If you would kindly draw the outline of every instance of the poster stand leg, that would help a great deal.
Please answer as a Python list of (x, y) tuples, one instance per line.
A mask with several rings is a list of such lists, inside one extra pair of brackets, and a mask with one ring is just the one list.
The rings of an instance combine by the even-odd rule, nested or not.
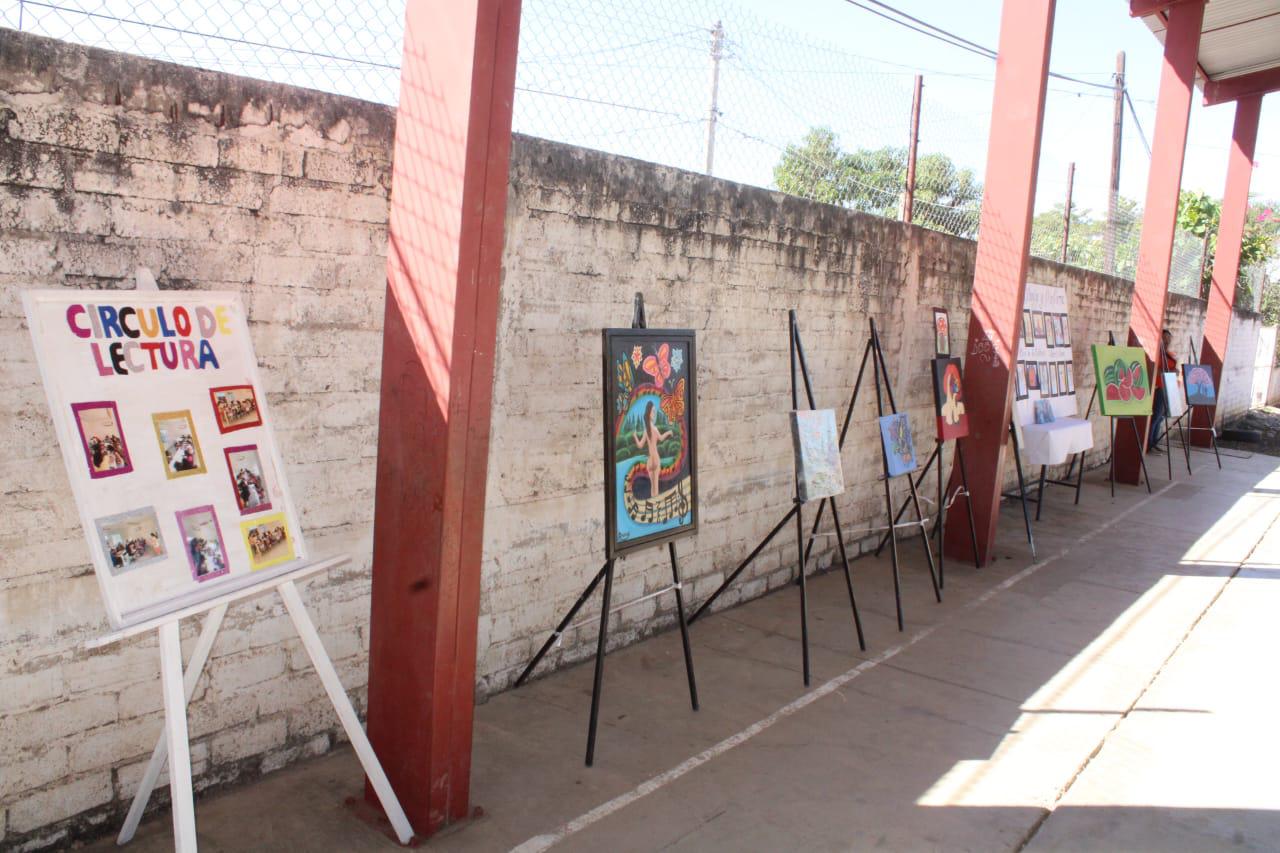
[[(957, 441), (955, 448), (956, 463), (959, 467), (961, 475), (961, 484), (964, 491), (964, 497), (966, 505), (975, 568), (980, 570), (981, 566), (978, 556), (979, 552), (976, 533), (976, 521), (974, 516), (972, 503), (967, 480), (967, 476), (961, 442)], [(945, 537), (945, 531), (941, 534)]]
[[(207, 661), (227, 607), (225, 600), (210, 608), (187, 669), (183, 671), (178, 615), (158, 625), (165, 718), (165, 730), (161, 743), (157, 745), (116, 843), (123, 845), (133, 837), (161, 772), (168, 761), (175, 849), (181, 853), (195, 853), (197, 846), (187, 716), (187, 705)], [(413, 838), (413, 830), (381, 766), (347, 694), (298, 593), (292, 576), (275, 585), (295, 628), (363, 768), (401, 844), (408, 844)]]
[(179, 622), (175, 619), (158, 627), (165, 716), (165, 732), (170, 770), (170, 793), (175, 850), (179, 853), (193, 853), (197, 849), (191, 767), (189, 747), (186, 697), (183, 688), (183, 677)]
[[(117, 845), (122, 846), (132, 840), (165, 765), (168, 754), (168, 726), (166, 725), (153, 751), (150, 761), (133, 799), (124, 823), (117, 837)], [(185, 701), (189, 703), (201, 675), (226, 612), (227, 604), (223, 603), (210, 610), (206, 617), (183, 677), (183, 693)]]
[(688, 631), (688, 623), (686, 619), (683, 598), (683, 586), (679, 572), (674, 541), (668, 541), (668, 548), (672, 572), (679, 624), (680, 628), (692, 710), (697, 711), (699, 707), (690, 641)]
[(605, 658), (607, 643), (613, 576), (615, 561), (611, 558), (605, 564), (603, 597), (600, 624), (598, 633), (589, 721), (585, 763), (588, 768), (593, 765)]
[(1020, 446), (1014, 424), (1010, 420), (1009, 431), (1013, 445), (1015, 466), (1018, 482), (1018, 494), (1024, 518), (1024, 524), (1028, 542), (1032, 557), (1036, 555), (1035, 545), (1030, 515), (1026, 498), (1026, 483), (1020, 457)]

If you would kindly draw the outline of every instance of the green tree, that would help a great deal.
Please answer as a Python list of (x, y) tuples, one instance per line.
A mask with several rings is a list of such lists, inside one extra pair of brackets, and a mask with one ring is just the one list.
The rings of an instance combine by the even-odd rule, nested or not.
[[(1253, 305), (1252, 285), (1249, 277), (1253, 269), (1267, 265), (1280, 254), (1280, 217), (1275, 216), (1275, 204), (1260, 202), (1249, 206), (1241, 245), (1237, 283), (1236, 304)], [(1202, 296), (1206, 296), (1212, 279), (1221, 214), (1221, 202), (1202, 192), (1182, 191), (1179, 200), (1178, 227), (1203, 240), (1207, 238), (1207, 258), (1201, 284)]]
[[(1068, 237), (1067, 264), (1107, 272), (1107, 225), (1105, 212), (1098, 215), (1086, 208), (1073, 208), (1070, 231)], [(1135, 275), (1141, 222), (1137, 201), (1120, 196), (1117, 201), (1114, 234), (1114, 275), (1131, 278)], [(1061, 237), (1063, 228), (1064, 206), (1059, 204), (1036, 215), (1033, 220), (1031, 254), (1055, 260), (1061, 258)]]
[[(800, 142), (788, 145), (774, 169), (774, 182), (782, 192), (885, 217), (897, 217), (906, 179), (906, 149), (892, 146), (848, 152), (841, 149), (836, 133), (825, 127), (814, 127), (807, 132)], [(913, 221), (927, 227), (970, 238), (977, 234), (982, 185), (970, 170), (957, 167), (945, 154), (933, 153), (918, 157)]]

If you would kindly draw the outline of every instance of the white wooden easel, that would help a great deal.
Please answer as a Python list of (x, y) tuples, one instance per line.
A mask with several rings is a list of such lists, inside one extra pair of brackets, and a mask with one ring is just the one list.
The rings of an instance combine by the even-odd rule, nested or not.
[[(206, 663), (229, 603), (274, 589), (278, 591), (312, 663), (401, 844), (408, 844), (414, 833), (385, 774), (294, 584), (296, 580), (345, 564), (350, 558), (342, 556), (305, 564), (283, 576), (272, 577), (212, 601), (202, 603), (107, 634), (86, 644), (88, 648), (97, 648), (155, 629), (159, 636), (161, 674), (166, 724), (116, 842), (120, 845), (128, 843), (134, 835), (168, 757), (175, 847), (179, 853), (197, 850), (187, 719), (187, 706)], [(184, 674), (182, 663), (179, 624), (182, 618), (208, 612)]]

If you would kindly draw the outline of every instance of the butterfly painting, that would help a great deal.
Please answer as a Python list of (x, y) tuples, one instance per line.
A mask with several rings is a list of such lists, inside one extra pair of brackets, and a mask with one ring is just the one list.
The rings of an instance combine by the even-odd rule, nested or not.
[(610, 557), (692, 532), (697, 530), (696, 477), (696, 387), (695, 336), (693, 330), (607, 329), (603, 331), (604, 368), (606, 547)]

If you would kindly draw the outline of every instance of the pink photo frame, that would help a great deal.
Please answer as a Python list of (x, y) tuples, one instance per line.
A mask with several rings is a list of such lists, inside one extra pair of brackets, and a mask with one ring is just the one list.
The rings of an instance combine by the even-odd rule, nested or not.
[[(249, 515), (267, 511), (272, 509), (270, 494), (265, 481), (266, 477), (259, 448), (257, 444), (240, 445), (224, 448), (224, 454), (231, 482), (234, 498), (241, 515)], [(259, 468), (258, 475), (262, 482), (260, 488), (264, 502), (251, 506), (242, 500), (239, 490), (235, 469), (232, 460), (232, 454), (252, 452), (256, 457)]]
[[(215, 510), (212, 504), (175, 512), (182, 547), (185, 554), (194, 580), (198, 582), (204, 582), (228, 574), (230, 570), (229, 560)], [(217, 544), (217, 553), (211, 554), (206, 552), (203, 556), (205, 560), (213, 559), (220, 560), (221, 566), (201, 573), (196, 554), (194, 554), (187, 525), (187, 520), (206, 513), (212, 522)]]
[[(132, 457), (128, 449), (120, 419), (117, 404), (113, 401), (95, 401), (70, 404), (83, 449), (90, 478), (97, 479), (129, 473), (133, 471)], [(96, 470), (89, 438), (85, 433), (82, 417), (83, 412), (109, 408), (114, 425), (119, 433), (119, 453), (123, 458), (123, 464), (107, 470)]]

